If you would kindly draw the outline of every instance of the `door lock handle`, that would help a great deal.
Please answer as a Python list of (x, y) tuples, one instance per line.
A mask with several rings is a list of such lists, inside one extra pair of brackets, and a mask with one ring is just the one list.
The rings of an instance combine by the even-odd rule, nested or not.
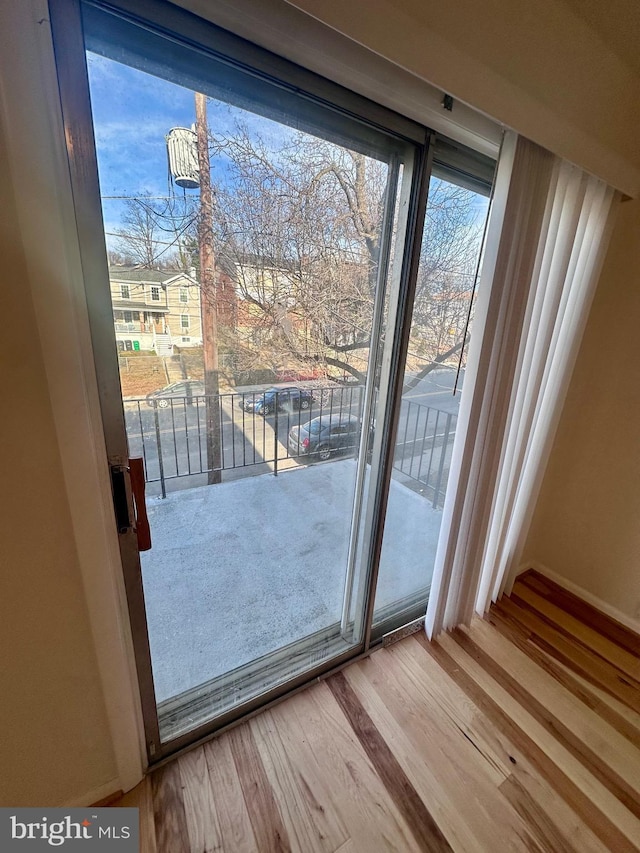
[(112, 488), (112, 493), (117, 532), (122, 535), (131, 529), (130, 513), (126, 481), (126, 467), (121, 464), (111, 464), (110, 469)]
[(139, 551), (143, 551), (150, 550), (152, 546), (149, 521), (148, 520), (145, 495), (144, 463), (142, 458), (138, 457), (129, 459), (129, 469), (132, 493), (134, 501), (135, 515), (135, 527), (138, 543), (138, 547)]

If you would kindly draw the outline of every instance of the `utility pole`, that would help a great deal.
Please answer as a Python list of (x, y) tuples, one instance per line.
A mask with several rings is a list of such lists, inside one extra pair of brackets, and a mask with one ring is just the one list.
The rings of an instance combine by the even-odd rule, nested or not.
[(213, 240), (213, 214), (206, 102), (206, 96), (200, 93), (195, 93), (196, 130), (200, 185), (199, 247), (200, 269), (201, 323), (202, 328), (203, 348), (208, 484), (217, 484), (221, 482), (221, 426), (219, 386), (217, 328), (217, 307), (215, 273), (215, 254)]

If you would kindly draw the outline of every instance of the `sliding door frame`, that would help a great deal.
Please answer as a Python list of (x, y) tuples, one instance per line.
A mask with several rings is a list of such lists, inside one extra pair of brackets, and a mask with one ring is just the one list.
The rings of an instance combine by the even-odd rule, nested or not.
[[(439, 138), (422, 126), (252, 44), (163, 0), (115, 0), (111, 4), (90, 0), (48, 0), (77, 229), (109, 466), (123, 474), (129, 519), (118, 531), (149, 763), (152, 764), (251, 713), (358, 656), (367, 653), (370, 646), (377, 573), (402, 389), (404, 359), (406, 355), (430, 174)], [(364, 616), (359, 639), (352, 649), (169, 742), (161, 743), (139, 557), (133, 522), (133, 502), (127, 469), (128, 448), (113, 327), (113, 319), (85, 51), (82, 7), (110, 11), (137, 25), (150, 28), (189, 47), (201, 56), (226, 60), (291, 95), (333, 110), (351, 123), (355, 121), (402, 140), (414, 150), (414, 164), (406, 200), (406, 230), (397, 287), (388, 322), (394, 336), (383, 350), (381, 380), (384, 421), (375, 434), (373, 464), (365, 530), (368, 537), (364, 560), (366, 583), (361, 589)]]

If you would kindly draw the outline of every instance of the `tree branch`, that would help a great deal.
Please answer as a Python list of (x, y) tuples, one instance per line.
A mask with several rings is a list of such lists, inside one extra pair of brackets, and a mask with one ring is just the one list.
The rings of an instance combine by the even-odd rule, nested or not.
[(412, 389), (427, 375), (453, 355), (461, 350), (470, 340), (470, 336), (467, 335), (464, 339), (460, 341), (450, 349), (438, 355), (434, 360), (430, 362), (418, 372), (414, 378), (404, 385), (402, 391), (403, 395)]

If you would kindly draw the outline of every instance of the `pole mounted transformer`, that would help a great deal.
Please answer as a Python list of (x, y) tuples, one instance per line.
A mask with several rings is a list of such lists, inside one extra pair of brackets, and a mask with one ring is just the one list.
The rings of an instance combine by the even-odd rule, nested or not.
[(166, 138), (170, 174), (175, 184), (184, 189), (197, 189), (200, 185), (200, 172), (199, 167), (197, 134), (196, 130), (182, 127), (171, 128)]

